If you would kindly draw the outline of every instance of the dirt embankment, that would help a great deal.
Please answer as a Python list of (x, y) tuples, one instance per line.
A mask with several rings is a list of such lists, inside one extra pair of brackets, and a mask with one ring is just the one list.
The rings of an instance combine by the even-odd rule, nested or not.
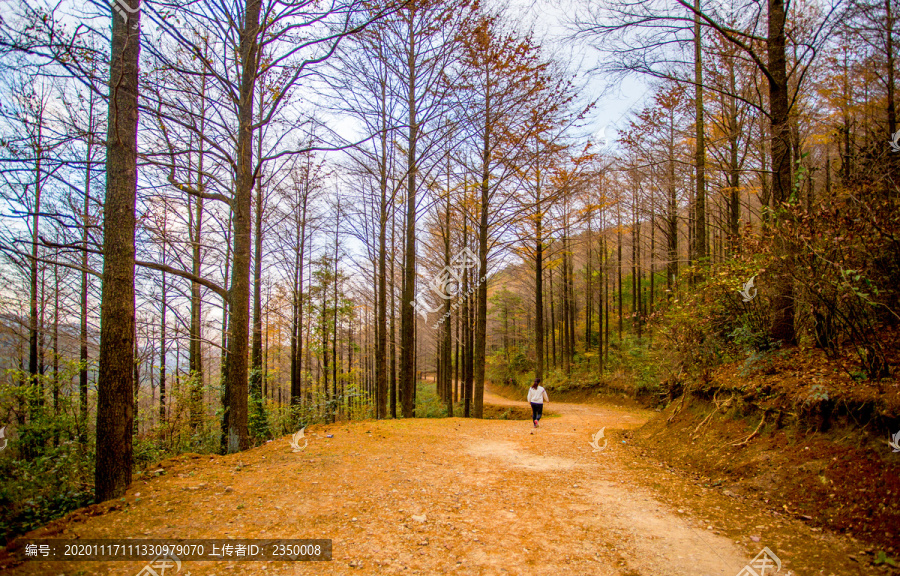
[[(896, 379), (873, 382), (858, 381), (845, 360), (828, 357), (820, 350), (797, 348), (763, 357), (750, 357), (744, 362), (721, 366), (692, 381), (667, 382), (661, 395), (639, 399), (661, 411), (642, 428), (628, 435), (645, 454), (693, 475), (698, 481), (727, 495), (797, 519), (814, 528), (852, 535), (868, 543), (861, 549), (873, 559), (882, 553), (900, 563), (900, 454), (888, 445), (892, 435), (900, 431), (900, 383)], [(636, 398), (623, 398), (622, 390), (607, 391), (596, 387), (566, 393), (564, 398), (595, 402), (612, 400), (621, 404), (638, 403)], [(500, 389), (507, 396), (521, 395), (520, 391), (508, 387)]]
[(704, 483), (731, 497), (756, 500), (762, 506), (801, 520), (814, 527), (852, 535), (869, 543), (868, 549), (874, 556), (880, 549), (895, 559), (900, 551), (900, 457), (888, 445), (888, 433), (879, 442), (866, 428), (844, 418), (834, 418), (826, 430), (819, 430), (801, 417), (778, 421), (772, 410), (761, 409), (741, 400), (736, 392), (723, 390), (709, 400), (687, 393), (634, 434), (634, 440), (652, 456), (695, 474)]

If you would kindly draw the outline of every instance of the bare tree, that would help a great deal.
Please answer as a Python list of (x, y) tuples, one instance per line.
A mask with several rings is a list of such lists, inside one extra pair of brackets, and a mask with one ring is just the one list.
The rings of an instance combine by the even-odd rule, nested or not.
[(98, 389), (97, 428), (97, 449), (95, 479), (96, 500), (100, 502), (122, 496), (131, 481), (132, 464), (134, 336), (135, 332), (134, 285), (135, 250), (135, 210), (137, 182), (138, 68), (140, 45), (140, 0), (119, 0), (131, 13), (128, 19), (113, 14), (110, 68), (106, 174), (107, 180), (104, 215), (104, 256)]

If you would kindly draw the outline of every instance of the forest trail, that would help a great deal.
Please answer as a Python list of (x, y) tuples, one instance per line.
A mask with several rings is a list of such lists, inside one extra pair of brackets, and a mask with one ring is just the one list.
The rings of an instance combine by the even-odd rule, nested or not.
[[(784, 564), (778, 574), (856, 574), (860, 566), (846, 557), (858, 549), (847, 539), (824, 535), (791, 518), (775, 517), (643, 458), (621, 431), (637, 428), (653, 413), (599, 404), (549, 403), (541, 428), (534, 430), (530, 421), (441, 419), (371, 421), (312, 426), (307, 430), (308, 446), (302, 453), (292, 453), (287, 436), (248, 452), (228, 456), (190, 455), (166, 462), (146, 479), (135, 480), (121, 509), (90, 517), (78, 513), (37, 537), (88, 538), (333, 538), (333, 561), (312, 563), (266, 562), (184, 562), (182, 573), (192, 576), (242, 574), (488, 574), (626, 576), (735, 576), (765, 545), (776, 551)], [(9, 576), (103, 574), (136, 575), (142, 562), (26, 563), (8, 571)], [(590, 436), (605, 426), (609, 445), (597, 453), (589, 444)], [(486, 405), (525, 406), (486, 392)]]

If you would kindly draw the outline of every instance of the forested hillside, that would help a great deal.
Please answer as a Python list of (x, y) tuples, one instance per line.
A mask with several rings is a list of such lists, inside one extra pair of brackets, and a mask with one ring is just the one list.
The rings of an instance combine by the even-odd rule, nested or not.
[[(121, 498), (147, 466), (182, 453), (237, 454), (309, 425), (425, 417), (484, 418), (486, 382), (524, 395), (522, 384), (541, 377), (551, 394), (575, 390), (632, 396), (677, 423), (692, 395), (731, 418), (751, 418), (750, 439), (793, 425), (824, 434), (835, 421), (879, 440), (900, 430), (900, 335), (900, 140), (896, 87), (897, 3), (893, 0), (784, 1), (610, 0), (508, 7), (468, 0), (241, 0), (62, 2), (11, 0), (0, 6), (0, 392), (1, 537), (10, 539), (88, 503)], [(835, 527), (850, 529), (868, 515), (865, 497), (854, 511), (837, 513)], [(887, 446), (878, 445), (877, 474), (898, 463)], [(714, 413), (698, 424), (682, 425), (687, 436), (700, 433)], [(612, 113), (622, 93), (634, 105)], [(879, 488), (886, 503), (897, 478)]]

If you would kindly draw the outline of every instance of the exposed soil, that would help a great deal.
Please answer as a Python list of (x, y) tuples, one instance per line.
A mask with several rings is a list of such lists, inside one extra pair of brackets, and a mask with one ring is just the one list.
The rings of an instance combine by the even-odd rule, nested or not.
[[(739, 414), (721, 414), (713, 403), (695, 399), (689, 400), (669, 424), (668, 417), (674, 411), (671, 407), (636, 434), (639, 444), (652, 455), (680, 468), (697, 472), (697, 480), (733, 498), (751, 500), (772, 512), (802, 520), (817, 530), (826, 529), (851, 534), (872, 545), (860, 547), (870, 555), (882, 549), (895, 560), (900, 548), (900, 454), (892, 453), (885, 439), (874, 443), (859, 427), (834, 425), (828, 432), (805, 430), (801, 426), (777, 427), (770, 421), (767, 427), (761, 412), (742, 419)], [(742, 442), (758, 428), (758, 433), (749, 443)]]
[[(784, 562), (778, 575), (836, 575), (877, 573), (859, 553), (860, 544), (780, 513), (760, 508), (752, 501), (731, 497), (640, 453), (625, 436), (648, 421), (653, 412), (600, 404), (550, 403), (547, 417), (536, 431), (528, 420), (419, 419), (345, 423), (308, 428), (309, 446), (301, 453), (291, 453), (288, 436), (244, 453), (226, 456), (185, 455), (166, 462), (132, 486), (122, 503), (78, 511), (17, 541), (11, 548), (20, 547), (29, 538), (333, 538), (333, 561), (324, 563), (255, 562), (184, 562), (182, 571), (194, 576), (232, 574), (535, 574), (645, 576), (659, 575), (734, 576), (766, 545)], [(73, 563), (26, 561), (3, 571), (11, 576), (28, 575), (137, 574), (143, 562)], [(527, 410), (527, 405), (486, 393), (486, 402), (504, 414)], [(590, 437), (606, 426), (607, 448), (596, 452), (589, 444)]]

